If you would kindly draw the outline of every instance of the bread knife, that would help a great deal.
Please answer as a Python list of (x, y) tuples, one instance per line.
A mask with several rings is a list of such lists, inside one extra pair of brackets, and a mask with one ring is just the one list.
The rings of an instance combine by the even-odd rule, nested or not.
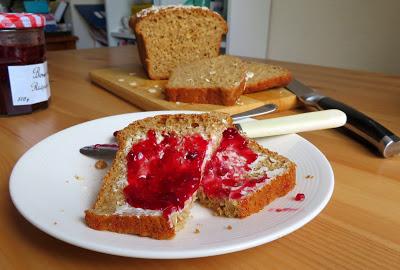
[(343, 111), (347, 116), (347, 122), (345, 127), (357, 135), (363, 138), (378, 150), (383, 157), (390, 157), (400, 153), (400, 138), (392, 132), (377, 122), (366, 115), (347, 105), (331, 98), (323, 95), (296, 80), (293, 80), (286, 88), (295, 94), (301, 102), (302, 102), (306, 105), (314, 107), (319, 110), (336, 109)]
[[(346, 122), (346, 115), (339, 110), (327, 110), (323, 111), (310, 112), (294, 115), (261, 120), (243, 122), (234, 124), (236, 128), (242, 131), (250, 138), (256, 138), (294, 133), (332, 128), (343, 126)], [(114, 155), (118, 149), (118, 144), (97, 144), (95, 145), (87, 146), (80, 149), (80, 153), (90, 156), (109, 156)]]

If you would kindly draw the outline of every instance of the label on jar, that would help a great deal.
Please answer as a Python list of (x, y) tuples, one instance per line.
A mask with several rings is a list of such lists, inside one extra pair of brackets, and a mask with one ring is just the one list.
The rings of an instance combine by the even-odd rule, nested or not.
[(47, 61), (39, 64), (26, 65), (20, 66), (9, 66), (8, 69), (10, 85), (12, 97), (13, 104), (14, 106), (23, 105), (30, 105), (49, 100), (50, 94), (50, 90), (48, 74)]

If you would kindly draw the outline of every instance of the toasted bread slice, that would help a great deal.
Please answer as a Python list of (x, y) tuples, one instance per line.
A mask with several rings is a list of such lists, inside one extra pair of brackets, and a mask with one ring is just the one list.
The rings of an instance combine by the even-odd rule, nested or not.
[(268, 89), (278, 87), (283, 87), (287, 85), (291, 81), (292, 77), (290, 71), (282, 67), (275, 65), (268, 64), (256, 62), (246, 62), (247, 67), (246, 78), (245, 94), (256, 92)]
[(106, 175), (94, 206), (85, 212), (85, 219), (88, 226), (95, 229), (152, 237), (158, 239), (167, 239), (173, 237), (176, 231), (183, 226), (193, 202), (196, 198), (196, 192), (200, 183), (206, 161), (208, 160), (219, 143), (223, 131), (232, 125), (231, 119), (227, 114), (219, 113), (207, 113), (203, 114), (192, 114), (162, 115), (144, 119), (134, 122), (117, 134), (119, 149), (109, 171)]
[(228, 31), (227, 24), (223, 18), (217, 13), (212, 11), (205, 7), (187, 6), (155, 6), (141, 11), (131, 18), (130, 24), (134, 31), (137, 39), (139, 54), (143, 65), (148, 75), (152, 79), (168, 79), (172, 70), (179, 65), (190, 63), (197, 60), (214, 57), (218, 56), (222, 37)]
[(296, 179), (296, 168), (295, 164), (286, 158), (259, 145), (256, 141), (246, 138), (234, 129), (228, 129), (225, 133), (220, 145), (208, 163), (203, 177), (202, 184), (199, 189), (198, 194), (199, 201), (205, 206), (214, 210), (217, 214), (222, 216), (243, 218), (259, 211), (275, 199), (285, 195), (294, 188)]
[(189, 103), (206, 103), (211, 104), (234, 105), (237, 100), (244, 91), (245, 81), (245, 63), (237, 57), (223, 55), (215, 58), (201, 60), (185, 65), (179, 66), (173, 70), (172, 74), (166, 86), (165, 92), (168, 101), (177, 101)]

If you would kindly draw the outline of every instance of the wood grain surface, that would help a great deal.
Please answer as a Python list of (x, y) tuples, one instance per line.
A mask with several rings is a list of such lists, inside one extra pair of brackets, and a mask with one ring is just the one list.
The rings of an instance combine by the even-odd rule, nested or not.
[[(34, 227), (19, 214), (13, 205), (8, 190), (8, 182), (12, 168), (21, 155), (37, 142), (60, 130), (85, 121), (115, 114), (139, 111), (136, 107), (90, 82), (88, 75), (90, 70), (138, 63), (136, 48), (130, 47), (55, 52), (48, 52), (48, 58), (52, 96), (49, 108), (29, 115), (0, 118), (0, 231), (0, 269), (108, 269), (317, 269), (400, 269), (400, 156), (385, 160), (381, 158), (363, 144), (352, 138), (343, 130), (327, 130), (300, 134), (319, 148), (326, 156), (332, 165), (335, 175), (335, 189), (332, 199), (322, 213), (305, 226), (291, 234), (267, 244), (240, 252), (206, 258), (179, 260), (152, 260), (118, 257), (85, 250), (65, 243), (51, 237)], [(281, 62), (280, 64), (290, 69), (298, 79), (328, 95), (355, 107), (380, 122), (395, 133), (400, 135), (400, 76), (395, 76)], [(281, 112), (266, 117), (287, 115), (306, 111), (304, 109)]]
[(179, 102), (170, 102), (166, 100), (164, 90), (167, 80), (149, 80), (140, 63), (135, 64), (131, 64), (111, 68), (91, 70), (89, 74), (92, 81), (107, 90), (128, 101), (134, 105), (146, 111), (169, 110), (213, 111), (225, 112), (230, 114), (234, 114), (250, 110), (263, 105), (272, 103), (277, 105), (280, 111), (297, 108), (299, 104), (295, 95), (284, 88), (276, 88), (251, 94), (241, 95), (234, 106), (228, 106), (209, 104), (194, 104)]

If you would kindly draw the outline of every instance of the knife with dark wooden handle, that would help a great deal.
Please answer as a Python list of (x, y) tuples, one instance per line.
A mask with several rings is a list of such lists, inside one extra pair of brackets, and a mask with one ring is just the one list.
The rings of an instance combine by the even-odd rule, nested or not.
[(345, 126), (348, 129), (366, 140), (370, 143), (381, 153), (383, 157), (390, 157), (400, 153), (400, 138), (392, 132), (374, 120), (353, 108), (341, 102), (325, 96), (312, 89), (296, 80), (293, 80), (287, 87), (287, 89), (294, 93), (299, 99), (301, 101), (306, 105), (314, 107), (320, 110), (335, 109), (343, 111), (347, 116), (347, 122)]

